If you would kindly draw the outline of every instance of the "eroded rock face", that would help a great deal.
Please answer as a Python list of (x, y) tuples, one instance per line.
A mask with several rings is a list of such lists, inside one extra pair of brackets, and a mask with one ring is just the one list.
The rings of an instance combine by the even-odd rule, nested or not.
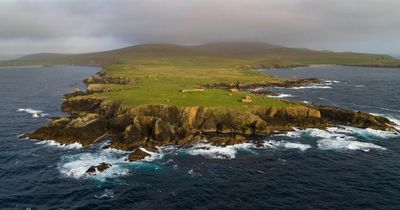
[(391, 130), (395, 124), (386, 118), (379, 116), (374, 116), (368, 113), (364, 112), (355, 112), (348, 110), (341, 109), (336, 107), (326, 106), (318, 106), (322, 117), (327, 120), (336, 124), (346, 125), (351, 126), (362, 128), (371, 128), (381, 130)]
[(111, 167), (112, 167), (112, 165), (108, 163), (103, 162), (98, 165), (92, 166), (85, 172), (89, 174), (94, 173), (101, 172)]
[(68, 117), (63, 117), (52, 121), (48, 124), (44, 126), (33, 132), (26, 135), (28, 138), (42, 140), (55, 140), (63, 144), (71, 144), (76, 142), (80, 143), (84, 146), (88, 146), (94, 143), (105, 135), (107, 131), (106, 128), (107, 122), (103, 116), (93, 113), (81, 113), (77, 115), (72, 115)]

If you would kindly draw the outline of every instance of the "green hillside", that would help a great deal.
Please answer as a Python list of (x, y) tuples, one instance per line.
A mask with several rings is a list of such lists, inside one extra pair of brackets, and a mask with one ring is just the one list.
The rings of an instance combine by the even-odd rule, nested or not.
[[(103, 77), (116, 78), (124, 78), (134, 82), (134, 84), (118, 84), (111, 82), (93, 82), (87, 87), (100, 97), (106, 97), (115, 101), (120, 101), (129, 106), (135, 106), (149, 104), (161, 104), (181, 106), (191, 106), (220, 107), (246, 110), (261, 106), (287, 106), (288, 104), (280, 100), (262, 96), (252, 95), (252, 103), (242, 103), (241, 98), (245, 96), (246, 92), (238, 92), (230, 93), (222, 89), (208, 89), (204, 88), (204, 84), (217, 83), (264, 83), (279, 82), (283, 79), (272, 77), (266, 77), (253, 69), (260, 68), (301, 66), (312, 64), (331, 64), (377, 66), (400, 66), (400, 61), (389, 56), (383, 55), (352, 53), (337, 53), (291, 48), (261, 43), (214, 43), (196, 46), (184, 46), (168, 44), (149, 44), (141, 45), (103, 52), (83, 54), (39, 54), (26, 56), (19, 59), (0, 63), (2, 65), (94, 65), (103, 67)], [(189, 89), (205, 89), (203, 92), (181, 92)]]
[(43, 65), (58, 65), (62, 64), (77, 65), (89, 65), (106, 66), (117, 63), (121, 63), (128, 59), (149, 59), (162, 57), (167, 58), (177, 57), (194, 59), (208, 57), (212, 59), (217, 59), (230, 60), (229, 62), (238, 65), (262, 65), (266, 66), (277, 65), (287, 66), (294, 65), (325, 64), (354, 65), (371, 66), (400, 66), (400, 60), (391, 57), (387, 55), (356, 53), (345, 52), (339, 53), (324, 51), (317, 51), (306, 49), (290, 48), (281, 46), (262, 43), (250, 42), (227, 42), (225, 43), (214, 43), (192, 46), (187, 46), (168, 44), (147, 44), (134, 46), (110, 51), (81, 54), (53, 54), (49, 53), (29, 55), (18, 59), (0, 62), (0, 66)]

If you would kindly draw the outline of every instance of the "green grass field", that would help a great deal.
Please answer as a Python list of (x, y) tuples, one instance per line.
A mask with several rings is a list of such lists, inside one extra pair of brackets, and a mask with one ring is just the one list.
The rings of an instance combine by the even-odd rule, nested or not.
[[(161, 104), (183, 106), (225, 107), (244, 110), (249, 109), (255, 106), (285, 106), (287, 104), (279, 100), (266, 97), (252, 96), (254, 102), (250, 103), (242, 103), (240, 99), (248, 94), (240, 92), (230, 94), (228, 91), (219, 89), (207, 89), (203, 92), (188, 92), (182, 93), (182, 90), (198, 88), (202, 88), (202, 84), (209, 83), (234, 82), (259, 82), (280, 80), (279, 78), (267, 77), (254, 70), (244, 69), (240, 69), (236, 67), (240, 62), (235, 59), (222, 59), (214, 60), (211, 58), (198, 57), (174, 58), (171, 57), (159, 59), (155, 58), (150, 60), (144, 59), (138, 59), (128, 60), (123, 64), (112, 65), (103, 70), (107, 75), (117, 77), (127, 77), (137, 81), (137, 85), (133, 86), (126, 85), (124, 90), (102, 93), (101, 95), (116, 101), (120, 101), (127, 105), (132, 106), (147, 104)], [(121, 89), (120, 85), (113, 87), (116, 89)]]

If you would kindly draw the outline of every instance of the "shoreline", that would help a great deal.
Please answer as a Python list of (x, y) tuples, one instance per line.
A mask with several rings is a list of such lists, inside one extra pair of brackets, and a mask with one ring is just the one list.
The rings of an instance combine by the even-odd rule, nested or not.
[[(158, 146), (174, 145), (180, 147), (189, 147), (198, 143), (205, 138), (213, 145), (220, 146), (226, 146), (243, 143), (259, 144), (258, 136), (267, 136), (278, 132), (283, 133), (295, 130), (292, 128), (316, 128), (323, 129), (336, 125), (345, 125), (354, 127), (396, 131), (393, 122), (381, 116), (376, 116), (363, 112), (356, 112), (335, 107), (306, 104), (299, 102), (286, 102), (296, 106), (290, 107), (262, 107), (249, 111), (242, 111), (225, 108), (217, 108), (196, 106), (192, 107), (182, 107), (170, 105), (149, 104), (132, 107), (125, 106), (119, 102), (96, 96), (87, 92), (80, 91), (64, 95), (65, 100), (62, 105), (62, 111), (69, 114), (63, 117), (56, 117), (48, 124), (31, 133), (26, 134), (22, 137), (40, 140), (52, 139), (61, 144), (67, 144), (79, 143), (86, 147), (92, 145), (105, 137), (111, 137), (111, 143), (105, 147), (130, 151), (129, 161), (142, 160), (151, 154), (142, 151), (158, 152)], [(303, 85), (303, 83), (294, 82), (293, 85)], [(104, 71), (102, 70), (97, 74), (104, 75)], [(112, 79), (115, 83), (120, 80)], [(87, 78), (85, 83), (88, 88)]]

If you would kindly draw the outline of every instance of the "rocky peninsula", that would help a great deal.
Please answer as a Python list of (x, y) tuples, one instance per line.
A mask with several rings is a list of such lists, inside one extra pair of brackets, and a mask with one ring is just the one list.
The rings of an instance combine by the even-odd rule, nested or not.
[[(129, 157), (129, 161), (140, 160), (150, 155), (144, 151), (158, 152), (157, 147), (172, 145), (176, 145), (180, 147), (189, 147), (205, 139), (214, 145), (223, 146), (247, 142), (258, 143), (258, 136), (265, 136), (294, 130), (294, 128), (318, 128), (322, 129), (336, 125), (346, 125), (361, 128), (370, 128), (388, 131), (395, 131), (395, 124), (384, 117), (374, 116), (364, 112), (356, 112), (335, 107), (314, 105), (295, 102), (284, 102), (289, 106), (270, 106), (258, 107), (245, 111), (226, 108), (215, 108), (198, 106), (184, 107), (172, 105), (152, 104), (130, 107), (123, 104), (92, 93), (91, 91), (85, 92), (78, 91), (66, 95), (66, 99), (62, 105), (62, 111), (69, 112), (70, 116), (53, 118), (51, 122), (35, 131), (26, 135), (27, 138), (43, 140), (51, 139), (64, 144), (80, 143), (84, 146), (90, 146), (106, 136), (111, 137), (112, 141), (108, 147), (132, 151)], [(286, 87), (294, 87), (312, 84), (320, 80), (314, 79), (304, 79), (300, 80), (286, 80), (281, 83), (259, 83), (239, 85), (241, 88), (273, 86)], [(109, 78), (101, 77), (92, 77), (85, 80), (88, 85), (109, 83), (116, 84), (135, 84), (122, 78)], [(212, 85), (208, 84), (207, 87), (221, 88), (232, 87), (228, 84), (223, 85), (219, 84)]]
[[(53, 117), (51, 122), (24, 136), (31, 139), (44, 140), (54, 140), (63, 144), (71, 144), (77, 142), (87, 147), (106, 137), (111, 137), (111, 143), (107, 147), (131, 151), (128, 160), (135, 161), (144, 159), (152, 153), (158, 152), (158, 147), (170, 145), (181, 147), (188, 147), (205, 140), (214, 145), (222, 146), (248, 142), (260, 145), (260, 137), (291, 131), (297, 128), (325, 128), (337, 125), (343, 125), (389, 131), (396, 131), (394, 123), (383, 117), (329, 106), (323, 106), (284, 100), (268, 97), (275, 94), (267, 91), (262, 92), (251, 89), (270, 87), (296, 87), (317, 84), (323, 82), (317, 78), (303, 79), (289, 79), (266, 76), (255, 70), (261, 68), (278, 68), (306, 66), (312, 64), (369, 65), (381, 65), (390, 66), (399, 65), (399, 61), (389, 57), (383, 57), (379, 55), (330, 53), (286, 48), (264, 44), (254, 44), (242, 51), (246, 43), (231, 46), (225, 50), (208, 45), (190, 47), (174, 45), (141, 45), (108, 52), (66, 56), (65, 61), (59, 57), (56, 62), (68, 62), (78, 65), (100, 65), (104, 70), (97, 75), (84, 80), (87, 86), (87, 91), (76, 90), (72, 93), (66, 94), (61, 110), (70, 114), (64, 117)], [(92, 167), (88, 173), (104, 170), (110, 167), (106, 162)], [(40, 61), (31, 56), (28, 63), (54, 64), (51, 59)], [(352, 63), (341, 63), (344, 58), (351, 58)], [(284, 60), (277, 60), (276, 56), (280, 57)]]

